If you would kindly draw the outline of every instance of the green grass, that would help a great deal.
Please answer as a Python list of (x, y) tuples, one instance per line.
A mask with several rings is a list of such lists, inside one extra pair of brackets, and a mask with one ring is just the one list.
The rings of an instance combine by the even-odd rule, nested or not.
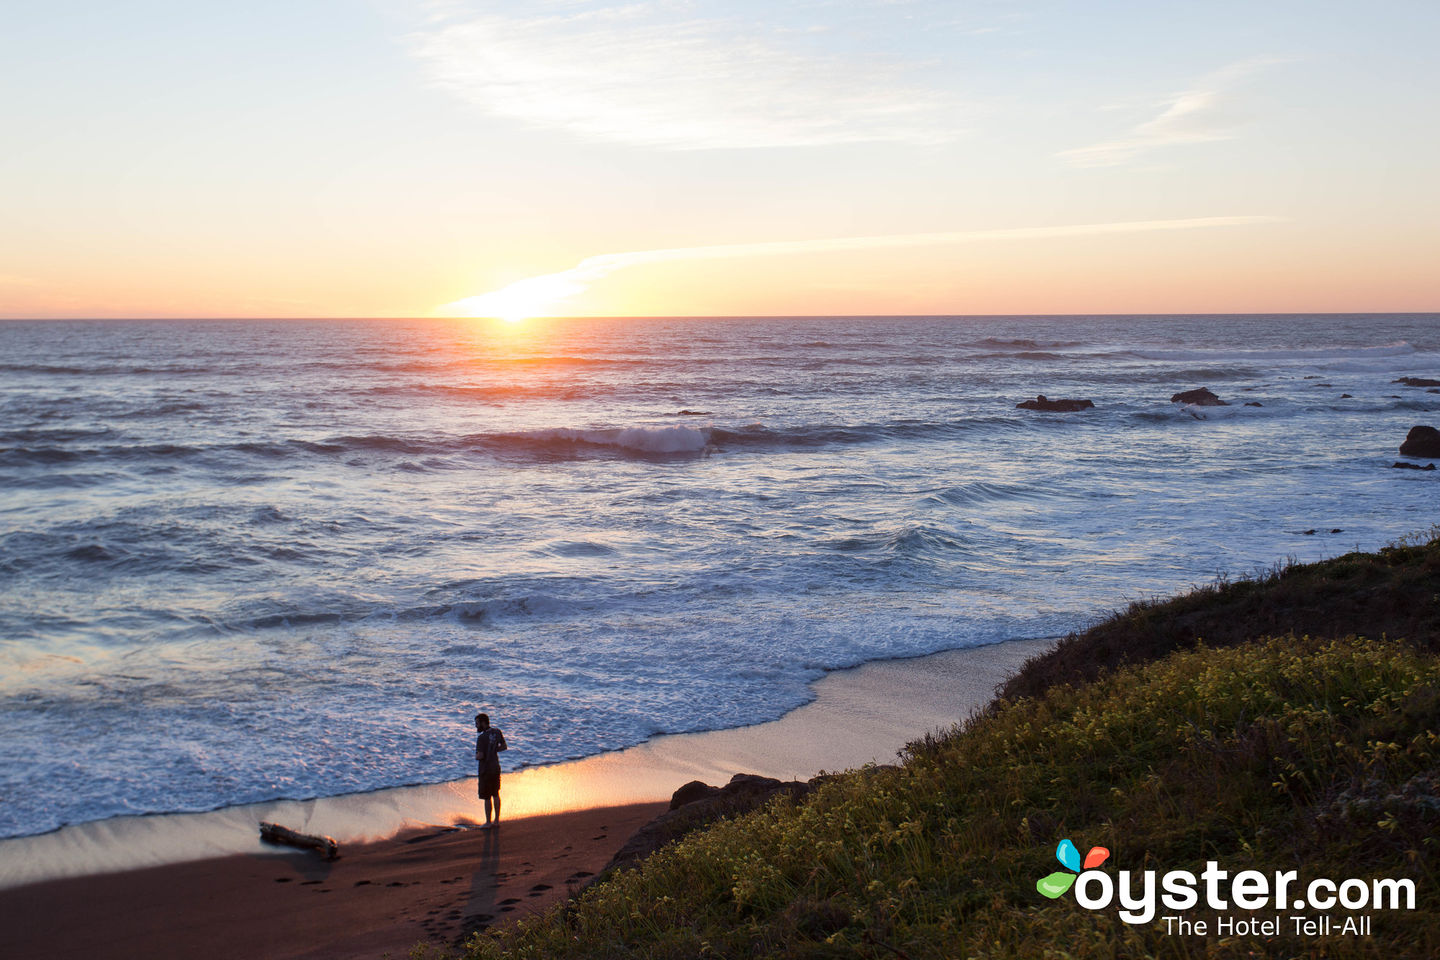
[[(467, 944), (466, 957), (1101, 957), (1428, 957), (1440, 955), (1440, 894), (1436, 864), (1440, 809), (1440, 671), (1431, 636), (1418, 645), (1392, 639), (1286, 635), (1217, 648), (1185, 642), (1159, 659), (1101, 671), (1091, 683), (1051, 685), (1037, 696), (1007, 699), (955, 731), (911, 744), (902, 767), (859, 770), (825, 781), (799, 804), (786, 800), (687, 837), (651, 856), (640, 869), (596, 885), (569, 905)], [(1167, 937), (1162, 924), (1126, 925), (1111, 910), (1085, 911), (1070, 894), (1052, 902), (1036, 893), (1035, 880), (1056, 870), (1055, 844), (1065, 837), (1112, 850), (1107, 872), (1201, 868), (1212, 858), (1227, 870), (1299, 870), (1300, 880), (1393, 877), (1416, 881), (1417, 910), (1375, 912), (1370, 938), (1294, 939), (1287, 924), (1280, 939)], [(1434, 598), (1436, 541), (1281, 572), (1240, 592), (1243, 605), (1265, 607), (1264, 593), (1309, 578), (1329, 585), (1315, 599), (1349, 609), (1386, 567), (1389, 581), (1428, 582)], [(1235, 584), (1217, 588), (1222, 605), (1236, 602)], [(1148, 622), (1165, 630), (1164, 603)]]

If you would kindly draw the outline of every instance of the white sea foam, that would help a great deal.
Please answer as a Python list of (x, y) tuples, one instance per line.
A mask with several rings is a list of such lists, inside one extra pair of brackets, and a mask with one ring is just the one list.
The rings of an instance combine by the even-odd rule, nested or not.
[(663, 426), (595, 429), (554, 428), (528, 431), (518, 436), (544, 444), (580, 444), (612, 448), (651, 455), (703, 453), (708, 444), (708, 430), (686, 426)]

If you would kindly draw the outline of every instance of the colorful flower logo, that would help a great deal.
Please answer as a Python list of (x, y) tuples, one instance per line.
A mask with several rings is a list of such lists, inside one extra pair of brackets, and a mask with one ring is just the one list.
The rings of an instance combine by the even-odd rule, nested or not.
[(1070, 872), (1060, 871), (1053, 872), (1036, 882), (1037, 891), (1048, 898), (1053, 899), (1060, 897), (1071, 888), (1081, 870), (1087, 870), (1098, 867), (1109, 857), (1110, 851), (1102, 846), (1091, 847), (1082, 864), (1078, 850), (1068, 837), (1058, 844), (1055, 857)]

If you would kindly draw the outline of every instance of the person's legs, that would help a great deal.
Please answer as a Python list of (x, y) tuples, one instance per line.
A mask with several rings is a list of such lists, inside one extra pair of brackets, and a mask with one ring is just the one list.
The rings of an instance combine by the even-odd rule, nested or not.
[(500, 778), (499, 771), (491, 770), (482, 775), (479, 787), (479, 793), (484, 802), (485, 814), (485, 825), (489, 826), (499, 822), (501, 812), (500, 791)]

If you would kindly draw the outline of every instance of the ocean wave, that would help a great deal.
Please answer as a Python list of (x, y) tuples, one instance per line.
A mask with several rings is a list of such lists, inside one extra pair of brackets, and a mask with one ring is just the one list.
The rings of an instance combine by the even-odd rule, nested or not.
[(1023, 350), (1014, 352), (992, 352), (975, 355), (974, 359), (1000, 359), (1038, 361), (1069, 362), (1087, 358), (1082, 355), (1064, 355), (1051, 352), (1036, 350)]
[(709, 446), (709, 430), (684, 426), (648, 427), (593, 429), (556, 428), (529, 431), (508, 435), (508, 439), (545, 448), (591, 447), (610, 448), (647, 455), (700, 454)]
[(20, 373), (68, 376), (140, 376), (173, 375), (187, 376), (200, 375), (247, 375), (253, 371), (248, 365), (230, 367), (211, 365), (166, 364), (150, 365), (97, 364), (89, 366), (50, 364), (0, 363), (0, 373)]
[[(957, 438), (976, 430), (1015, 427), (1018, 421), (1010, 415), (993, 415), (943, 421), (897, 420), (875, 423), (804, 424), (773, 428), (760, 423), (733, 427), (676, 425), (612, 427), (552, 427), (513, 432), (481, 433), (456, 436), (342, 435), (320, 439), (297, 438), (247, 441), (210, 445), (169, 444), (47, 445), (0, 447), (0, 464), (49, 466), (72, 463), (170, 461), (200, 458), (218, 462), (239, 458), (262, 461), (282, 461), (307, 455), (349, 461), (359, 455), (371, 454), (397, 458), (396, 468), (414, 472), (456, 468), (464, 464), (458, 457), (480, 454), (506, 459), (570, 459), (600, 457), (659, 459), (699, 456), (732, 450), (799, 450), (894, 441), (922, 442)], [(685, 410), (682, 416), (704, 416), (704, 412)]]
[(825, 424), (803, 425), (785, 428), (772, 428), (759, 424), (736, 428), (711, 427), (710, 432), (711, 443), (719, 450), (753, 448), (804, 449), (865, 444), (889, 441), (919, 441), (956, 439), (978, 430), (1013, 427), (1020, 424), (1015, 417), (995, 415), (943, 421), (915, 420), (900, 420), (863, 424)]
[(967, 550), (969, 546), (964, 540), (947, 530), (931, 525), (913, 524), (896, 528), (834, 539), (825, 544), (832, 550), (843, 553), (879, 553), (919, 559)]
[(1278, 362), (1353, 361), (1359, 359), (1384, 359), (1411, 356), (1419, 351), (1407, 341), (1396, 341), (1390, 343), (1368, 346), (1333, 346), (1309, 348), (1264, 348), (1260, 349), (1204, 348), (1199, 349), (1141, 348), (1123, 351), (1130, 356), (1141, 360), (1183, 362), (1250, 362), (1257, 361)]
[(603, 391), (594, 386), (574, 386), (560, 387), (547, 380), (539, 383), (475, 384), (416, 383), (388, 384), (365, 388), (355, 392), (362, 396), (393, 397), (429, 397), (476, 403), (501, 404), (511, 400), (535, 398), (553, 401), (572, 401), (594, 399), (603, 395)]
[(361, 597), (333, 596), (316, 598), (309, 606), (293, 602), (266, 601), (249, 610), (234, 610), (216, 626), (226, 630), (262, 630), (304, 628), (317, 625), (360, 624), (369, 622), (418, 624), (448, 621), (474, 626), (487, 625), (514, 619), (564, 619), (592, 612), (598, 607), (595, 601), (579, 601), (542, 593), (532, 593), (513, 596), (470, 600), (456, 599), (428, 604), (394, 605), (370, 602)]
[(977, 481), (941, 489), (932, 493), (926, 499), (954, 506), (976, 505), (1015, 500), (1042, 500), (1055, 496), (1054, 492), (1030, 484), (1010, 483), (991, 481)]
[(57, 446), (0, 448), (0, 464), (22, 464), (51, 465), (100, 459), (139, 460), (186, 458), (199, 454), (202, 448), (176, 444), (138, 444), (134, 445), (111, 445), (106, 447), (69, 449)]
[(1062, 349), (1083, 346), (1084, 342), (1074, 341), (1046, 341), (1023, 338), (1009, 338), (987, 337), (979, 340), (967, 343), (961, 346), (978, 349), (991, 348), (1002, 350), (1045, 350)]

